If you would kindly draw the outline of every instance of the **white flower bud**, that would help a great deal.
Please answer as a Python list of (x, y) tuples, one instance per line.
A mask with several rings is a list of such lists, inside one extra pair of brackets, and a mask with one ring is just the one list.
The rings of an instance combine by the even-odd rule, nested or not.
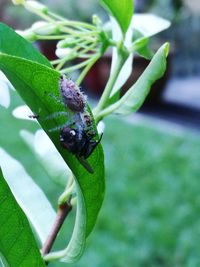
[(74, 44), (76, 41), (73, 37), (71, 38), (68, 37), (67, 39), (61, 40), (57, 43), (57, 48), (66, 48)]
[(25, 0), (12, 0), (13, 4), (18, 5), (23, 5), (25, 2)]
[(34, 23), (31, 27), (32, 31), (37, 34), (42, 35), (49, 35), (53, 34), (57, 32), (58, 28), (56, 25), (50, 24), (48, 22), (42, 21), (38, 21)]
[(29, 29), (27, 30), (22, 31), (20, 30), (16, 30), (16, 33), (23, 37), (24, 38), (29, 41), (33, 41), (37, 40), (36, 34), (32, 31)]
[(70, 58), (68, 59), (76, 57), (77, 55), (76, 51), (72, 50), (74, 49), (66, 48), (58, 48), (55, 53), (58, 58)]
[(97, 25), (101, 25), (102, 23), (101, 19), (95, 14), (92, 16), (92, 20), (93, 24)]
[(26, 9), (30, 11), (35, 10), (37, 10), (43, 13), (48, 13), (48, 7), (38, 2), (29, 0), (30, 1), (26, 1), (25, 5)]

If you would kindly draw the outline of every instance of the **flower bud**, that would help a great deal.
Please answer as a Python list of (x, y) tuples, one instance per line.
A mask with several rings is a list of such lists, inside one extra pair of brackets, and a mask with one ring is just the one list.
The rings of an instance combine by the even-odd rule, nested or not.
[(96, 15), (94, 14), (92, 17), (92, 21), (94, 25), (98, 25), (97, 26), (102, 24), (102, 22), (100, 18)]
[(26, 1), (25, 6), (27, 10), (32, 11), (32, 10), (36, 10), (43, 13), (48, 13), (48, 7), (38, 2), (29, 0), (30, 1)]
[(56, 47), (59, 48), (65, 48), (66, 46), (66, 40), (64, 39), (65, 40), (61, 40), (57, 43)]
[(31, 26), (31, 30), (35, 33), (41, 35), (48, 35), (55, 34), (57, 32), (58, 28), (56, 25), (50, 24), (48, 22), (42, 21), (38, 21), (36, 22)]
[(60, 40), (57, 44), (57, 48), (70, 48), (74, 46), (76, 46), (76, 44), (80, 41), (73, 37), (67, 37), (66, 39), (62, 40)]
[(36, 41), (37, 39), (36, 34), (32, 31), (29, 29), (27, 30), (22, 31), (20, 30), (16, 30), (17, 35), (18, 34), (27, 40), (33, 42), (31, 41)]
[(72, 50), (74, 49), (66, 48), (58, 48), (55, 53), (58, 58), (64, 58), (68, 59), (75, 58), (77, 55), (76, 51)]
[(25, 0), (12, 0), (13, 4), (18, 5), (23, 5), (25, 2)]

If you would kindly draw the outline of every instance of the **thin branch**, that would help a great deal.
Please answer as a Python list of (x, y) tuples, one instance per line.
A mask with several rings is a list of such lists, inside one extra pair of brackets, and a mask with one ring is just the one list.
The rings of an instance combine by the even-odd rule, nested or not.
[(49, 253), (53, 245), (58, 233), (62, 226), (67, 216), (72, 209), (72, 204), (71, 206), (70, 202), (67, 202), (59, 206), (56, 219), (53, 226), (51, 231), (47, 239), (42, 248), (42, 254), (43, 256)]

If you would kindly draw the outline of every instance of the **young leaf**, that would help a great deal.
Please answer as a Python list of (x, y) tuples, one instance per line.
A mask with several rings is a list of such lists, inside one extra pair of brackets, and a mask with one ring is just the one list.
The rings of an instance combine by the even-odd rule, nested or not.
[(27, 219), (25, 215), (16, 201), (12, 194), (12, 193), (4, 179), (1, 169), (0, 170), (0, 225), (0, 252), (3, 256), (3, 260), (7, 266), (12, 267), (18, 266), (22, 267), (33, 266), (45, 266), (45, 265), (42, 259), (38, 248), (29, 224)]
[(112, 15), (117, 21), (120, 26), (121, 30), (122, 30), (123, 34), (125, 34), (130, 24), (133, 13), (133, 0), (125, 0), (121, 1), (117, 0), (100, 0), (100, 2)]
[(137, 111), (141, 106), (142, 105), (154, 82), (160, 78), (161, 78), (165, 71), (166, 67), (166, 58), (168, 54), (169, 49), (169, 45), (170, 44), (166, 43), (158, 50), (149, 64), (143, 73), (138, 79), (134, 85), (129, 89), (121, 99), (112, 105), (107, 109), (111, 110), (115, 110), (116, 113), (121, 114), (129, 114), (129, 113)]
[(131, 26), (130, 27), (134, 29), (132, 30), (136, 30), (140, 32), (143, 36), (144, 37), (150, 37), (159, 33), (160, 32), (165, 30), (170, 27), (170, 22), (167, 20), (155, 15), (151, 14), (134, 14), (133, 18), (131, 22)]
[(142, 37), (138, 39), (132, 44), (132, 51), (134, 51), (140, 55), (140, 56), (150, 60), (153, 56), (154, 54), (152, 50), (148, 47), (149, 43), (149, 38), (145, 37)]
[[(54, 128), (66, 122), (66, 118), (57, 117), (52, 118), (52, 120), (47, 120), (46, 118), (56, 112), (65, 110), (61, 103), (57, 101), (51, 96), (60, 97), (58, 85), (59, 84), (60, 74), (42, 62), (38, 55), (34, 62), (33, 59), (29, 60), (29, 55), (24, 53), (23, 58), (14, 55), (16, 51), (12, 51), (12, 55), (4, 53), (1, 45), (0, 50), (0, 67), (10, 81), (27, 104), (35, 114), (39, 115), (38, 121), (51, 139), (59, 152), (75, 176), (77, 184), (77, 196), (78, 200), (76, 220), (74, 231), (68, 247), (64, 252), (65, 261), (73, 261), (77, 259), (81, 256), (85, 244), (85, 240), (92, 230), (95, 224), (104, 196), (104, 160), (103, 151), (101, 145), (99, 144), (87, 161), (93, 169), (93, 173), (89, 173), (80, 163), (76, 157), (61, 147), (59, 139), (59, 132), (51, 132), (50, 129)], [(14, 47), (18, 47), (18, 42), (21, 42), (21, 38), (13, 31), (1, 23), (0, 27), (6, 36), (7, 31), (12, 36), (12, 40), (15, 44)], [(20, 49), (26, 51), (26, 45), (31, 45), (25, 42), (21, 45)], [(12, 46), (12, 43), (6, 38), (6, 42)]]

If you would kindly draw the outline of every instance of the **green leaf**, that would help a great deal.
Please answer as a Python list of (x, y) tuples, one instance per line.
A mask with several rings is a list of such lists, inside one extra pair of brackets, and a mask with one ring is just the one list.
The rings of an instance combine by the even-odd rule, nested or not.
[(130, 24), (133, 13), (133, 0), (122, 0), (124, 1), (116, 0), (100, 0), (100, 2), (105, 9), (107, 9), (117, 21), (120, 26), (120, 27), (122, 31), (124, 35), (125, 34)]
[(45, 266), (45, 265), (42, 259), (38, 248), (29, 224), (27, 219), (25, 215), (18, 204), (13, 196), (11, 191), (4, 179), (1, 169), (0, 170), (0, 225), (0, 252), (3, 256), (3, 260), (7, 266), (12, 267), (21, 266), (19, 267), (36, 266)]
[(140, 108), (149, 92), (151, 88), (151, 87), (155, 81), (162, 77), (166, 69), (166, 58), (168, 54), (169, 49), (169, 45), (170, 44), (166, 43), (158, 50), (149, 64), (143, 73), (136, 82), (125, 94), (120, 100), (108, 108), (111, 109), (116, 110), (116, 113), (121, 114), (128, 114), (136, 111)]
[[(31, 178), (25, 170), (20, 163), (13, 158), (5, 151), (0, 147), (0, 165), (4, 171), (4, 175), (7, 183), (12, 191), (14, 196), (24, 212), (25, 212), (40, 239), (42, 244), (45, 242), (52, 228), (54, 222), (56, 218), (56, 214), (51, 205), (42, 191), (37, 185)], [(16, 179), (16, 172), (17, 176), (21, 179)]]
[[(23, 99), (35, 114), (39, 115), (38, 121), (52, 141), (63, 158), (72, 171), (76, 178), (78, 204), (77, 205), (77, 209), (76, 220), (73, 234), (68, 246), (62, 254), (66, 262), (70, 262), (79, 258), (83, 251), (85, 244), (85, 240), (92, 230), (94, 226), (103, 201), (105, 185), (104, 176), (104, 158), (102, 146), (99, 144), (87, 161), (93, 169), (93, 173), (89, 173), (84, 166), (80, 164), (76, 157), (61, 147), (59, 140), (59, 132), (50, 132), (49, 130), (66, 122), (66, 118), (58, 117), (51, 120), (46, 120), (47, 117), (52, 114), (59, 111), (65, 111), (64, 107), (50, 96), (50, 94), (60, 98), (58, 85), (59, 83), (60, 73), (47, 66), (38, 55), (35, 59), (33, 54), (38, 53), (32, 46), (33, 53), (30, 48), (28, 55), (24, 53), (23, 58), (15, 56), (15, 51), (12, 51), (12, 55), (5, 53), (0, 45), (0, 68), (14, 86)], [(9, 36), (12, 36), (12, 42), (15, 43), (14, 47), (17, 47), (18, 42), (21, 42), (21, 38), (13, 31), (1, 23), (0, 27), (5, 36), (9, 30)], [(20, 48), (25, 51), (27, 45), (29, 48), (29, 43), (24, 41)], [(4, 38), (6, 42), (12, 45), (8, 38)], [(31, 60), (29, 60), (29, 53), (31, 56)], [(2, 41), (0, 38), (0, 44)]]
[(132, 51), (133, 51), (139, 54), (140, 56), (150, 60), (153, 56), (154, 54), (152, 50), (148, 47), (149, 43), (149, 38), (145, 37), (142, 37), (138, 39), (132, 44)]
[[(34, 50), (32, 44), (28, 42), (23, 38), (19, 35), (18, 35), (10, 28), (6, 25), (2, 23), (0, 23), (0, 51), (6, 54), (20, 57), (35, 61), (44, 65), (51, 67), (51, 65), (49, 61), (41, 54), (35, 49)], [(16, 43), (16, 39), (17, 37), (17, 41)]]

